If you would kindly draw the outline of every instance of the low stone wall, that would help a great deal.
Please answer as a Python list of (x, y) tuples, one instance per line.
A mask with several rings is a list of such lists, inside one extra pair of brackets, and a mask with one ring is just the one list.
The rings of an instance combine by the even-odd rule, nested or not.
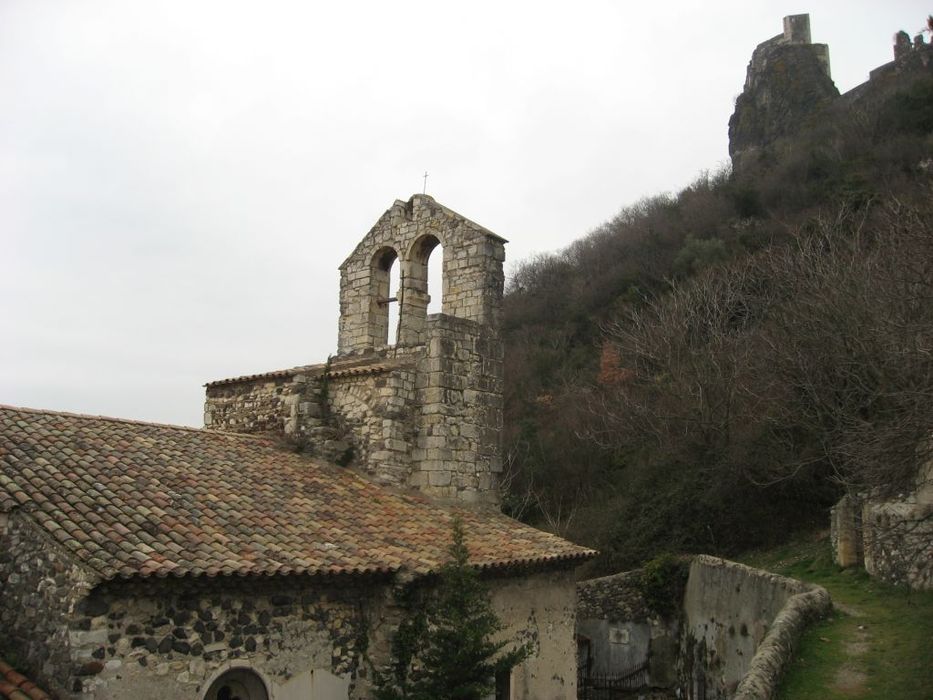
[(773, 622), (772, 627), (754, 655), (748, 671), (740, 682), (735, 695), (735, 700), (765, 700), (774, 696), (780, 678), (787, 664), (791, 660), (795, 648), (805, 628), (815, 620), (827, 614), (831, 607), (831, 601), (828, 593), (822, 587), (813, 587), (811, 590), (793, 595), (787, 602)]
[(827, 592), (819, 587), (722, 559), (701, 555), (696, 557), (691, 565), (684, 602), (685, 630), (683, 651), (685, 698), (771, 698), (784, 665), (789, 661), (800, 633), (809, 621), (827, 612), (831, 603)]
[(577, 633), (583, 646), (590, 643), (591, 675), (616, 675), (648, 662), (650, 687), (677, 691), (679, 697), (689, 700), (728, 698), (766, 700), (772, 697), (782, 672), (805, 626), (829, 610), (831, 603), (827, 592), (819, 587), (715, 557), (700, 555), (692, 560), (681, 609), (668, 620), (651, 615), (640, 590), (638, 570), (578, 583)]

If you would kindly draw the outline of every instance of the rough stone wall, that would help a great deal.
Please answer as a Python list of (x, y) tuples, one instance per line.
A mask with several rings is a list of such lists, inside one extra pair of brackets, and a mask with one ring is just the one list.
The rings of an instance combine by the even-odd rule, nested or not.
[(316, 456), (343, 464), (351, 458), (346, 432), (330, 413), (327, 380), (324, 376), (324, 364), (316, 367), (279, 372), (270, 375), (208, 385), (204, 416), (205, 428), (240, 433), (259, 433), (277, 435)]
[(271, 433), (298, 438), (316, 424), (306, 419), (319, 419), (322, 415), (320, 400), (320, 376), (310, 376), (303, 372), (284, 372), (277, 375), (244, 380), (209, 387), (205, 407), (205, 428), (244, 433)]
[(916, 590), (933, 590), (933, 463), (928, 463), (917, 477), (915, 490), (896, 499), (883, 500), (847, 495), (834, 506), (831, 513), (833, 557), (839, 566), (863, 566), (870, 575), (892, 584), (903, 585)]
[(652, 613), (647, 606), (639, 583), (641, 569), (578, 583), (577, 635), (589, 641), (589, 673), (599, 675), (618, 675), (632, 670), (644, 664), (648, 664), (648, 686), (655, 688), (675, 688), (678, 682), (678, 663), (680, 631), (680, 621), (677, 615), (667, 618)]
[(917, 590), (933, 590), (933, 506), (906, 499), (899, 502), (867, 503), (863, 512), (864, 534), (864, 563), (866, 571), (871, 575), (892, 584), (904, 585)]
[(330, 380), (327, 394), (330, 414), (342, 437), (352, 448), (352, 459), (349, 463), (372, 477), (379, 483), (390, 486), (408, 486), (412, 471), (412, 452), (415, 442), (418, 412), (416, 400), (416, 367), (411, 364), (421, 358), (418, 352), (406, 353), (403, 363), (395, 366), (391, 370), (368, 375), (340, 377)]
[(828, 47), (824, 44), (810, 44), (809, 19), (807, 15), (797, 15), (784, 18), (785, 32), (759, 45), (755, 50), (748, 66), (745, 84), (742, 94), (737, 98), (734, 112), (729, 121), (729, 152), (735, 168), (741, 168), (742, 160), (781, 137), (794, 133), (804, 121), (839, 95), (830, 75)]
[[(807, 612), (806, 621), (828, 610), (830, 598), (823, 589), (771, 573), (713, 557), (702, 555), (695, 558), (691, 566), (684, 600), (683, 683), (686, 699), (729, 698), (736, 696), (740, 684), (752, 668), (756, 654), (791, 599), (815, 591), (815, 596), (796, 599), (795, 607), (802, 604)], [(792, 650), (802, 625), (788, 621), (777, 639), (768, 645), (770, 677), (775, 684), (785, 663), (791, 658)]]
[(205, 427), (236, 432), (275, 433), (304, 447), (309, 453), (358, 468), (384, 485), (416, 488), (436, 498), (472, 503), (498, 503), (497, 478), (502, 468), (499, 443), (502, 420), (502, 346), (498, 339), (477, 323), (437, 313), (426, 320), (426, 344), (393, 351), (390, 359), (386, 350), (350, 371), (336, 366), (326, 375), (323, 365), (208, 385), (205, 409)]
[(62, 669), (77, 673), (83, 672), (82, 666), (72, 667), (72, 650), (84, 650), (88, 641), (87, 630), (79, 629), (70, 632), (68, 622), (82, 598), (95, 583), (94, 578), (84, 569), (75, 565), (63, 552), (26, 517), (15, 514), (0, 514), (0, 649), (8, 659), (15, 659), (18, 666), (51, 692), (64, 693), (71, 689), (61, 675)]
[(470, 503), (498, 504), (498, 476), (502, 469), (500, 451), (503, 399), (503, 348), (497, 335), (475, 322), (439, 314), (428, 318), (428, 340), (423, 358), (419, 363), (417, 401), (417, 442), (412, 455), (413, 471), (410, 484), (433, 497)]
[(282, 695), (305, 690), (305, 698), (310, 694), (314, 672), (330, 674), (352, 685), (361, 670), (366, 631), (365, 616), (371, 613), (371, 601), (377, 600), (379, 588), (369, 581), (368, 587), (356, 581), (322, 582), (303, 577), (268, 579), (159, 580), (134, 582), (116, 581), (97, 588), (74, 610), (68, 634), (72, 639), (72, 668), (80, 670), (70, 678), (72, 694), (104, 699), (133, 697), (142, 700), (171, 697), (201, 697), (212, 680), (225, 669), (242, 665), (255, 671), (274, 689), (285, 689)]
[(933, 590), (933, 461), (918, 474), (915, 490), (899, 499), (888, 501), (867, 500), (862, 507), (862, 541), (865, 569), (871, 575), (892, 584), (904, 585), (917, 590)]

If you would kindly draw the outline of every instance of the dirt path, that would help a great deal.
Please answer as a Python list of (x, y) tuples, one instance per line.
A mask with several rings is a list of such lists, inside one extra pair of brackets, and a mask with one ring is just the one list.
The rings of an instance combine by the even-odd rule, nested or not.
[[(833, 680), (833, 689), (844, 695), (856, 697), (864, 693), (867, 676), (861, 669), (861, 658), (869, 652), (871, 635), (866, 625), (858, 624), (854, 636), (845, 642), (844, 647), (848, 660), (838, 670)], [(842, 612), (856, 619), (865, 616), (862, 612), (855, 608), (837, 603), (836, 607)]]

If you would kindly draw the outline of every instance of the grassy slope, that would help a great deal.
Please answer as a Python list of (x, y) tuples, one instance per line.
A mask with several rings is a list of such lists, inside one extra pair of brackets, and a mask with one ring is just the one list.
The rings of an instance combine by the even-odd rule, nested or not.
[(831, 700), (845, 698), (889, 700), (933, 700), (933, 592), (913, 593), (872, 580), (862, 570), (841, 570), (832, 563), (828, 538), (823, 536), (764, 552), (753, 552), (739, 559), (745, 563), (823, 586), (831, 593), (836, 610), (830, 617), (816, 624), (805, 633), (795, 659), (782, 682), (778, 697), (782, 700)]

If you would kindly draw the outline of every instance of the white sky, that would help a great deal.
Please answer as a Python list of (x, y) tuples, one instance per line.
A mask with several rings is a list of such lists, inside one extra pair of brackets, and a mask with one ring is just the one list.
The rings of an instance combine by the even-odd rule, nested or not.
[(814, 41), (829, 43), (834, 80), (843, 92), (864, 80), (871, 69), (889, 60), (895, 30), (919, 31), (930, 8), (919, 0), (830, 1), (584, 2), (311, 2), (0, 0), (0, 403), (200, 425), (204, 381), (320, 361), (336, 348), (338, 265), (386, 208), (420, 190), (427, 169), (429, 195), (508, 239), (509, 262), (565, 246), (643, 196), (676, 190), (727, 159), (727, 124), (754, 45), (780, 32), (783, 15), (810, 12)]

